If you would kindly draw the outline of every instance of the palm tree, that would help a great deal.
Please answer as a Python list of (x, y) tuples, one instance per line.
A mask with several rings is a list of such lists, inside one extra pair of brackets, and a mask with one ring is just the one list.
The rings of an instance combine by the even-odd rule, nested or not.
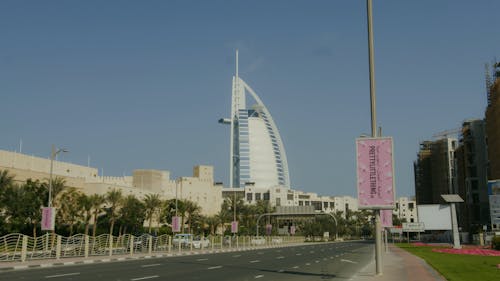
[(146, 219), (147, 219), (149, 223), (148, 232), (151, 233), (152, 223), (153, 217), (157, 214), (159, 210), (162, 205), (162, 201), (160, 199), (158, 194), (147, 194), (144, 199), (143, 201), (145, 206), (146, 212)]
[(119, 213), (120, 216), (119, 221), (120, 225), (120, 229), (119, 233), (126, 233), (129, 228), (131, 233), (136, 233), (142, 231), (144, 223), (145, 217), (145, 208), (144, 203), (132, 195), (129, 195), (122, 200), (122, 205)]
[(198, 216), (201, 210), (201, 208), (197, 203), (187, 200), (185, 202), (185, 210), (188, 216), (188, 228), (191, 234), (192, 232), (191, 226), (195, 217)]
[(106, 194), (106, 202), (108, 206), (107, 209), (109, 217), (110, 227), (110, 236), (112, 236), (113, 232), (113, 228), (116, 221), (118, 217), (118, 212), (122, 204), (123, 198), (122, 192), (120, 190), (114, 189), (113, 189)]
[(81, 206), (79, 203), (79, 199), (81, 196), (81, 192), (77, 191), (75, 188), (71, 187), (64, 190), (60, 195), (60, 204), (59, 202), (60, 210), (59, 217), (64, 223), (69, 224), (70, 236), (72, 236), (73, 232), (73, 228), (78, 219), (81, 215)]
[(92, 216), (93, 204), (92, 200), (91, 202), (91, 197), (86, 195), (86, 194), (81, 193), (78, 199), (78, 204), (83, 213), (82, 215), (85, 228), (84, 233), (86, 235), (88, 235), (89, 227), (90, 223), (89, 222)]
[(97, 221), (100, 214), (102, 213), (103, 209), (103, 205), (106, 201), (104, 196), (96, 194), (94, 194), (89, 197), (90, 202), (91, 201), (93, 213), (93, 237), (95, 240), (97, 225)]

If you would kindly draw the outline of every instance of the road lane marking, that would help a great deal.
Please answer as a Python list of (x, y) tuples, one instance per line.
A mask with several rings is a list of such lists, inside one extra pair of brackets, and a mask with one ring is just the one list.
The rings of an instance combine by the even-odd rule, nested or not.
[(45, 278), (53, 278), (62, 277), (69, 276), (80, 275), (80, 273), (78, 272), (74, 273), (70, 273), (64, 274), (55, 275), (45, 276)]
[(321, 261), (317, 260), (316, 259), (315, 263), (319, 263)]
[(160, 276), (156, 275), (153, 275), (155, 276), (149, 276), (137, 278), (131, 279), (129, 280), (133, 281), (143, 280), (157, 278)]
[(295, 266), (292, 268), (297, 269), (299, 268), (299, 266)]
[(281, 269), (277, 272), (279, 273), (283, 273), (284, 271), (285, 270)]
[(250, 263), (257, 263), (261, 261), (259, 260), (252, 260), (254, 261), (250, 261)]
[(145, 265), (141, 265), (141, 267), (145, 268), (146, 267), (152, 267), (162, 265), (160, 264), (149, 264)]
[(222, 268), (222, 266), (215, 266), (207, 268), (209, 270)]
[(312, 265), (309, 263), (304, 264), (307, 266), (308, 266)]
[(235, 255), (231, 257), (238, 258), (236, 257), (241, 257), (241, 255)]
[(207, 258), (204, 258), (200, 259), (195, 260), (197, 261), (206, 261), (209, 259)]
[(264, 275), (258, 275), (253, 278), (256, 279), (264, 277)]
[(278, 256), (278, 257), (275, 258), (277, 259), (284, 259), (286, 257), (282, 256)]
[(301, 256), (302, 254), (301, 253), (297, 253), (296, 256)]
[(344, 262), (356, 264), (358, 263), (350, 260), (345, 259), (341, 259), (341, 262)]

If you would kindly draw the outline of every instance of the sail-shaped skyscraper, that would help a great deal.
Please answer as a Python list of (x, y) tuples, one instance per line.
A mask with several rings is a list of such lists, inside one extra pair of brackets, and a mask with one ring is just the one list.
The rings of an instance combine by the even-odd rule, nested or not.
[[(285, 150), (282, 140), (277, 127), (269, 111), (260, 98), (250, 86), (238, 76), (238, 51), (236, 51), (236, 72), (232, 84), (232, 97), (231, 114), (230, 118), (220, 119), (219, 123), (229, 124), (231, 128), (230, 135), (230, 187), (243, 187), (250, 182), (257, 187), (265, 187), (282, 186), (290, 188), (289, 172)], [(247, 108), (247, 93), (256, 102), (253, 106)]]

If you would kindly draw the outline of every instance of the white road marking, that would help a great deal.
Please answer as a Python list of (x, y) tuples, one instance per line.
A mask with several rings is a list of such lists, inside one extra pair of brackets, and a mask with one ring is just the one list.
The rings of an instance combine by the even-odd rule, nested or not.
[(160, 264), (149, 264), (145, 265), (141, 265), (141, 267), (145, 268), (146, 267), (152, 267), (162, 265)]
[(295, 266), (292, 268), (297, 269), (299, 268), (299, 266)]
[(302, 254), (301, 253), (297, 253), (296, 256), (301, 256)]
[(62, 277), (69, 276), (80, 275), (80, 273), (78, 272), (74, 273), (70, 273), (64, 274), (55, 275), (45, 276), (45, 278), (53, 278)]
[(312, 265), (310, 263), (306, 263), (306, 266)]
[(345, 259), (341, 259), (341, 262), (344, 262), (356, 264), (358, 263), (350, 260)]
[(207, 258), (203, 258), (201, 259), (197, 259), (197, 261), (206, 261), (209, 259)]
[(286, 257), (282, 256), (278, 256), (280, 257), (276, 257), (276, 259), (284, 259)]
[(310, 251), (311, 254), (315, 252), (314, 251)]
[(209, 270), (222, 268), (222, 266), (215, 266), (207, 268)]
[(253, 278), (256, 279), (264, 277), (264, 275), (258, 275)]
[(319, 263), (321, 261), (317, 260), (316, 259), (315, 263)]
[(283, 271), (285, 270), (281, 269), (277, 272), (280, 273), (285, 272)]
[(250, 261), (250, 263), (257, 263), (261, 261), (259, 260), (252, 260), (254, 261)]
[(153, 275), (155, 276), (149, 276), (137, 278), (131, 279), (129, 280), (133, 281), (143, 280), (157, 278), (160, 276), (156, 275)]
[(235, 255), (231, 257), (238, 258), (236, 257), (241, 257), (241, 255)]

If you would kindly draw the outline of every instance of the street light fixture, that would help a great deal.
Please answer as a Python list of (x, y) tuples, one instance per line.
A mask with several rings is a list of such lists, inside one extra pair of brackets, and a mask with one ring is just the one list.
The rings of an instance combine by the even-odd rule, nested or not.
[(62, 152), (69, 152), (69, 151), (63, 148), (59, 149), (56, 150), (56, 149), (55, 145), (52, 145), (51, 155), (50, 160), (51, 160), (50, 165), (49, 184), (48, 207), (50, 208), (52, 205), (52, 183), (53, 167), (53, 163), (54, 159), (57, 155), (58, 154)]

